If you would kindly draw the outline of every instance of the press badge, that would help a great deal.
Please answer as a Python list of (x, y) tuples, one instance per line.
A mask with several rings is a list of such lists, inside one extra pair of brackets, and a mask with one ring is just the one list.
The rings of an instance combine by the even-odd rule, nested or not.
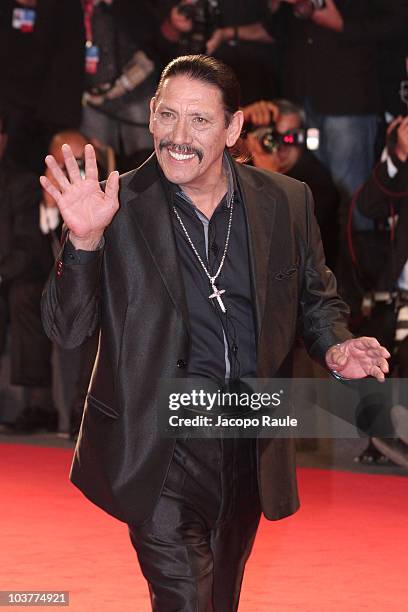
[(86, 73), (91, 74), (96, 74), (98, 66), (100, 59), (100, 52), (99, 48), (95, 45), (89, 44), (91, 45), (86, 44), (85, 61), (85, 69)]
[(32, 9), (26, 9), (16, 8), (13, 10), (12, 21), (12, 27), (24, 33), (29, 33), (33, 32), (36, 19), (36, 11)]

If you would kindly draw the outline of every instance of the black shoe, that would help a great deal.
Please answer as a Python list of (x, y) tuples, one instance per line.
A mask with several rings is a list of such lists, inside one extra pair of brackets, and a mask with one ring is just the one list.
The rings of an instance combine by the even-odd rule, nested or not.
[(57, 431), (58, 419), (57, 413), (37, 406), (33, 407), (30, 406), (25, 408), (21, 414), (17, 418), (14, 424), (14, 433), (19, 434), (28, 434), (38, 432), (53, 432)]
[(401, 440), (397, 439), (372, 438), (373, 443), (378, 450), (386, 456), (392, 461), (396, 464), (407, 469), (408, 471), (408, 445)]

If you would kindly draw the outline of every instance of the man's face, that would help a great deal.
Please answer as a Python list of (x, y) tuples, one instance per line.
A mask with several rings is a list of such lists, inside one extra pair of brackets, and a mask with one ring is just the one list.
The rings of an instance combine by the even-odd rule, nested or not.
[(239, 136), (243, 120), (241, 110), (234, 114), (228, 127), (226, 125), (221, 93), (218, 88), (184, 76), (174, 76), (166, 80), (157, 99), (153, 98), (151, 102), (150, 130), (153, 136), (157, 159), (167, 179), (183, 187), (200, 189), (215, 183), (219, 180), (222, 169), (222, 158), (225, 147), (234, 145)]
[[(297, 161), (301, 153), (301, 147), (292, 145), (281, 145), (277, 152), (279, 163), (279, 171), (283, 173), (290, 171)], [(283, 134), (290, 130), (298, 129), (300, 127), (301, 123), (300, 117), (295, 113), (292, 113), (280, 116), (276, 123), (276, 130), (281, 134)]]

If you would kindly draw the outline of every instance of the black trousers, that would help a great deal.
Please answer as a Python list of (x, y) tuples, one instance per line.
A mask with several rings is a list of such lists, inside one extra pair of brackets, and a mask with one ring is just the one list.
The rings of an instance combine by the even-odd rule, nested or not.
[(148, 582), (153, 612), (232, 612), (237, 610), (245, 564), (252, 548), (261, 513), (257, 481), (255, 439), (188, 439), (177, 440), (173, 457), (162, 493), (151, 517), (140, 526), (128, 525), (132, 543), (137, 553), (142, 572)]

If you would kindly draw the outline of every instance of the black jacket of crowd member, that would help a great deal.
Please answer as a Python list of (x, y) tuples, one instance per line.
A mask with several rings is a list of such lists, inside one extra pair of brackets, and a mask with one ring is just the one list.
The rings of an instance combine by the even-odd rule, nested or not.
[(12, 384), (28, 386), (49, 386), (51, 382), (51, 370), (50, 366), (51, 346), (42, 328), (40, 316), (40, 299), (46, 276), (53, 263), (50, 245), (47, 237), (41, 234), (39, 227), (39, 202), (42, 195), (37, 175), (9, 166), (0, 168), (0, 352), (4, 349), (8, 318), (10, 322), (11, 341), (10, 352), (10, 380)]
[[(360, 211), (366, 216), (378, 220), (387, 221), (391, 214), (393, 208), (396, 215), (398, 215), (395, 231), (395, 236), (392, 242), (390, 233), (390, 244), (387, 257), (383, 269), (378, 271), (378, 283), (375, 289), (382, 291), (390, 291), (394, 289), (401, 273), (408, 259), (408, 161), (399, 165), (397, 174), (392, 179), (388, 172), (387, 162), (385, 160), (375, 168), (370, 178), (365, 184), (357, 199), (357, 205)], [(392, 197), (383, 191), (380, 185), (386, 190), (398, 194), (406, 194), (402, 197)]]
[(310, 20), (303, 20), (292, 16), (290, 20), (285, 71), (285, 97), (301, 102), (307, 97), (314, 110), (322, 114), (345, 115), (376, 113), (381, 107), (377, 68), (377, 43), (392, 39), (407, 30), (408, 21), (406, 1), (402, 0), (334, 0), (344, 20), (344, 30), (339, 32), (319, 26)]
[(41, 190), (37, 175), (9, 166), (0, 168), (0, 274), (2, 287), (13, 281), (23, 281), (45, 280), (53, 263), (48, 238), (43, 235), (39, 228), (39, 204), (41, 197)]
[(339, 202), (339, 194), (336, 189), (329, 173), (320, 161), (311, 152), (304, 148), (298, 160), (295, 164), (285, 175), (307, 183), (310, 188), (314, 198), (315, 206), (315, 214), (319, 225), (326, 258), (326, 263), (331, 269), (335, 269), (338, 241), (337, 211)]
[(25, 32), (12, 26), (14, 9), (23, 7), (13, 0), (0, 0), (0, 104), (13, 110), (17, 108), (32, 109), (39, 120), (46, 124), (54, 124), (58, 126), (75, 126), (79, 124), (81, 115), (81, 98), (83, 87), (83, 76), (85, 40), (81, 0), (37, 0), (35, 25), (32, 32)]

